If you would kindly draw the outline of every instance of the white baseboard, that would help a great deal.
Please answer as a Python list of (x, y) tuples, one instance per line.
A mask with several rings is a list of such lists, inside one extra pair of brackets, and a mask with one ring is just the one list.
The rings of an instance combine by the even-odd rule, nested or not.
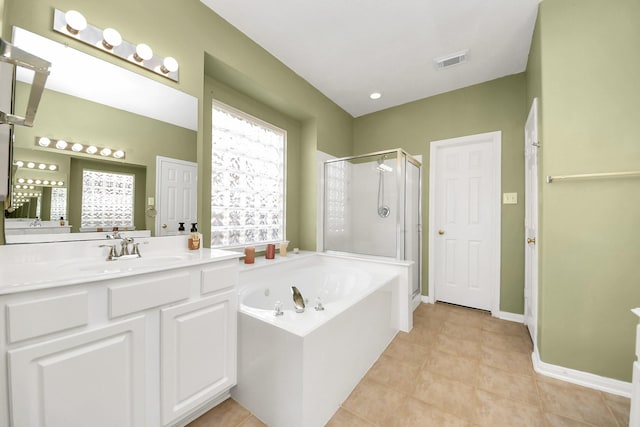
[(532, 354), (532, 361), (534, 369), (537, 373), (553, 378), (605, 392), (630, 398), (632, 390), (632, 384), (630, 383), (589, 373), (551, 364), (541, 361), (537, 347)]
[(432, 304), (434, 303), (433, 299), (430, 296), (426, 295), (421, 295), (421, 300), (423, 303), (427, 303)]
[(520, 314), (513, 313), (507, 312), (499, 311), (495, 313), (492, 313), (493, 316), (498, 318), (504, 320), (520, 323), (524, 323), (524, 315)]

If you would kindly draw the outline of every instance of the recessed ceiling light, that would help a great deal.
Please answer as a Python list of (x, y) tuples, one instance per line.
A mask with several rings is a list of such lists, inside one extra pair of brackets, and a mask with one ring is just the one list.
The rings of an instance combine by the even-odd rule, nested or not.
[(381, 93), (377, 92), (376, 92), (369, 94), (370, 99), (375, 100), (381, 98)]

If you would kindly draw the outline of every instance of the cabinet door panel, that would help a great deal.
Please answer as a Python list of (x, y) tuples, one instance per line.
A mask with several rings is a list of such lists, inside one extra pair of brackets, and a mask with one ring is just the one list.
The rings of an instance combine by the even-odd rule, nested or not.
[(235, 289), (215, 296), (168, 308), (162, 310), (161, 318), (162, 326), (162, 402), (163, 424), (167, 424), (185, 415), (192, 409), (214, 397), (232, 386), (236, 383), (236, 334), (237, 326)]
[(140, 317), (120, 322), (101, 328), (9, 351), (10, 396), (13, 425), (29, 427), (114, 427), (144, 426), (144, 330), (145, 326), (144, 317)]

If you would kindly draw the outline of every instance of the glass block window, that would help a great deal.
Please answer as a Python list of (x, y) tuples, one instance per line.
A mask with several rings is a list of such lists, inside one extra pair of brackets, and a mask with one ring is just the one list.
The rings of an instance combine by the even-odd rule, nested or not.
[(134, 175), (87, 170), (83, 170), (83, 189), (81, 219), (81, 229), (92, 229), (99, 228), (112, 229), (113, 227), (130, 228), (134, 226)]
[(50, 216), (51, 220), (57, 220), (61, 217), (66, 219), (68, 218), (66, 210), (67, 202), (67, 188), (56, 187), (51, 189), (51, 205)]
[(268, 242), (281, 241), (285, 239), (285, 169), (286, 131), (273, 126), (221, 103), (214, 102), (212, 110), (212, 183), (211, 216), (211, 247), (226, 247), (256, 245)]
[(325, 163), (325, 225), (327, 233), (338, 234), (344, 234), (346, 227), (346, 219), (347, 217), (346, 208), (348, 204), (347, 197), (347, 186), (348, 182), (347, 171), (348, 162), (344, 161)]

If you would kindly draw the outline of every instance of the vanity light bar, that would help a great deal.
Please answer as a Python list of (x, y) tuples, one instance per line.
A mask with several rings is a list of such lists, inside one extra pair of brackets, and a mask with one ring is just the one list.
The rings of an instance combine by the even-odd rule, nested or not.
[(87, 144), (75, 143), (62, 140), (53, 139), (46, 137), (41, 137), (35, 136), (35, 145), (42, 148), (54, 149), (67, 151), (92, 155), (99, 157), (109, 157), (121, 160), (125, 159), (125, 152), (122, 150), (116, 150), (106, 147), (99, 147)]
[(45, 171), (57, 171), (59, 166), (55, 164), (51, 164), (22, 160), (16, 160), (13, 164), (19, 168), (24, 168)]
[(54, 18), (53, 29), (58, 32), (82, 42), (102, 51), (115, 56), (177, 82), (179, 81), (179, 64), (173, 57), (162, 58), (154, 54), (152, 48), (143, 43), (135, 44), (124, 40), (116, 29), (111, 28), (101, 29), (88, 23), (80, 12), (73, 10), (66, 12), (54, 9)]
[(43, 186), (56, 187), (60, 187), (65, 185), (63, 181), (50, 180), (46, 180), (30, 178), (19, 178), (16, 180), (19, 185), (22, 185), (22, 188), (25, 188), (25, 183), (27, 186), (34, 185)]

